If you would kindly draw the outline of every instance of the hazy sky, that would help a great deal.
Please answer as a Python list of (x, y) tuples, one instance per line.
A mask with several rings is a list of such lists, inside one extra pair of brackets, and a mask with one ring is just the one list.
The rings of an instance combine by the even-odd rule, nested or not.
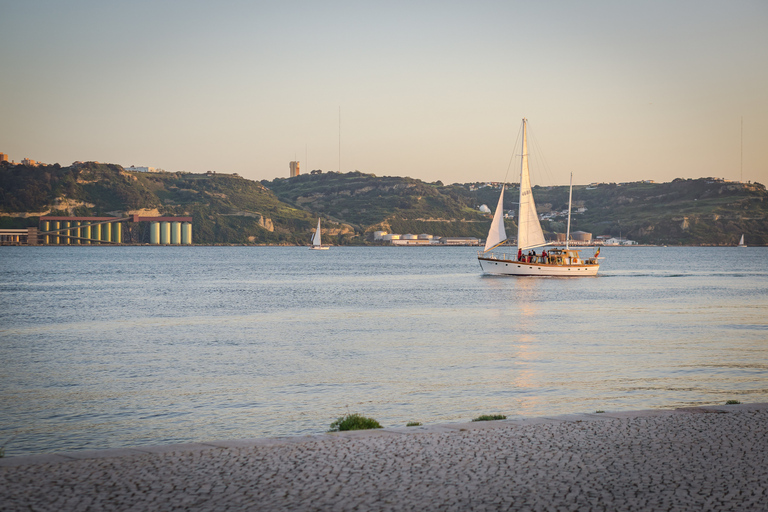
[(740, 121), (743, 116), (743, 179), (768, 183), (768, 1), (483, 1), (308, 1), (0, 0), (0, 150), (17, 162), (25, 157), (66, 166), (77, 159), (162, 168), (169, 171), (236, 172), (253, 180), (287, 176), (289, 160), (299, 159), (303, 170), (353, 170), (445, 182), (499, 181), (504, 178), (522, 118), (527, 117), (548, 167), (531, 171), (534, 184), (566, 184), (572, 170), (575, 183), (707, 177), (740, 178)]

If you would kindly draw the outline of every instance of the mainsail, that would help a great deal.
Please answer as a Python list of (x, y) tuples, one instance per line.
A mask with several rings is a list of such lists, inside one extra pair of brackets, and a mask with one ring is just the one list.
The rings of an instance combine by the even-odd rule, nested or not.
[(501, 192), (486, 242), (485, 247), (483, 252), (486, 252), (494, 248), (507, 240), (503, 218), (503, 208), (504, 184), (502, 184)]
[(322, 244), (321, 239), (320, 218), (318, 218), (318, 223), (317, 228), (314, 235), (313, 236), (312, 241), (312, 245), (315, 246), (321, 246)]
[(521, 162), (520, 195), (519, 202), (518, 231), (518, 246), (519, 250), (525, 250), (546, 245), (546, 242), (542, 231), (532, 193), (529, 174), (528, 162), (527, 139), (527, 119), (523, 119), (523, 137), (522, 146), (523, 152)]

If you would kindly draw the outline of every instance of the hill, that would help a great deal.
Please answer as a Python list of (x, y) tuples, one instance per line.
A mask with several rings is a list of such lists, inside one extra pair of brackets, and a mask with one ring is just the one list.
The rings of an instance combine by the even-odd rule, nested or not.
[[(619, 184), (613, 183), (588, 186), (573, 186), (574, 213), (581, 207), (585, 211), (572, 214), (572, 231), (581, 230), (600, 235), (629, 238), (642, 244), (675, 245), (735, 245), (743, 232), (751, 245), (768, 245), (768, 194), (763, 184), (727, 182), (721, 179), (701, 178), (697, 179), (677, 179), (668, 183), (651, 183), (639, 182)], [(565, 232), (568, 186), (556, 187), (534, 187), (533, 192), (539, 213), (552, 217), (541, 224), (547, 232)], [(498, 198), (498, 190), (485, 188), (475, 192), (476, 201), (492, 205)], [(517, 186), (513, 186), (506, 198), (505, 207), (514, 211), (518, 192)]]
[[(649, 183), (645, 182), (600, 184), (573, 187), (572, 231), (581, 230), (600, 235), (629, 238), (642, 244), (689, 245), (735, 245), (742, 233), (746, 233), (749, 245), (768, 245), (768, 195), (764, 186), (758, 183), (737, 183), (711, 178), (677, 179), (670, 183)], [(455, 184), (446, 186), (440, 182), (426, 183), (412, 178), (382, 177), (357, 172), (344, 174), (331, 172), (262, 182), (282, 200), (299, 208), (310, 208), (343, 222), (355, 225), (358, 230), (368, 234), (377, 229), (400, 233), (429, 233), (444, 236), (469, 236), (486, 237), (491, 215), (479, 213), (478, 207), (484, 204), (495, 209), (500, 185), (490, 186), (484, 183)], [(566, 232), (568, 196), (568, 186), (550, 187), (535, 186), (533, 191), (539, 214), (547, 218), (541, 224), (550, 237)], [(509, 183), (504, 203), (505, 211), (515, 212), (519, 191), (517, 185)], [(513, 237), (517, 228), (513, 221), (506, 220), (507, 233)]]
[(279, 199), (298, 208), (304, 208), (353, 225), (370, 240), (372, 232), (378, 230), (400, 233), (429, 233), (444, 236), (474, 236), (484, 239), (490, 224), (489, 217), (477, 210), (472, 197), (466, 196), (460, 186), (445, 187), (441, 182), (427, 183), (417, 179), (397, 177), (382, 177), (358, 172), (342, 173), (330, 172), (305, 175), (284, 179), (280, 178), (261, 182), (276, 194)]
[[(117, 216), (134, 213), (145, 215), (181, 215), (193, 217), (194, 238), (197, 243), (213, 244), (217, 243), (306, 244), (317, 220), (306, 211), (281, 202), (273, 193), (257, 182), (226, 174), (158, 173), (127, 172), (120, 165), (85, 162), (62, 168), (57, 164), (46, 166), (0, 165), (0, 224), (4, 227), (35, 226), (40, 215)], [(354, 238), (354, 228), (340, 223), (329, 223), (323, 226), (328, 232), (328, 242), (340, 244), (347, 243)]]
[[(321, 172), (285, 179), (257, 182), (231, 174), (151, 173), (128, 172), (119, 165), (88, 162), (65, 167), (0, 164), (0, 227), (35, 226), (40, 215), (181, 215), (192, 216), (196, 243), (306, 244), (319, 216), (323, 218), (324, 241), (334, 244), (370, 244), (374, 230), (401, 233), (486, 237), (491, 215), (479, 211), (480, 204), (495, 208), (498, 198), (498, 185), (471, 183), (447, 185), (400, 177), (380, 177), (359, 172), (343, 173)], [(748, 245), (768, 245), (768, 192), (760, 183), (736, 183), (710, 178), (657, 183), (598, 184), (574, 187), (572, 231), (581, 230), (597, 235), (621, 236), (645, 244), (734, 245), (743, 232)], [(533, 192), (545, 232), (550, 238), (565, 231), (568, 187), (535, 187)], [(509, 185), (503, 208), (515, 213), (518, 192), (517, 185)], [(507, 233), (514, 237), (516, 227), (513, 221), (506, 220)]]

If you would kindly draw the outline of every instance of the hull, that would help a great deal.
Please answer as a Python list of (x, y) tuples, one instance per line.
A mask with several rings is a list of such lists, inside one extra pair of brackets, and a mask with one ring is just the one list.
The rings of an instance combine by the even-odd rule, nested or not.
[(327, 246), (310, 246), (309, 249), (312, 250), (329, 250), (329, 247)]
[(593, 276), (597, 274), (599, 268), (599, 264), (580, 264), (569, 265), (565, 264), (559, 265), (555, 264), (527, 263), (510, 260), (493, 258), (488, 258), (479, 256), (478, 261), (484, 273), (495, 275), (524, 276), (543, 276), (566, 277)]

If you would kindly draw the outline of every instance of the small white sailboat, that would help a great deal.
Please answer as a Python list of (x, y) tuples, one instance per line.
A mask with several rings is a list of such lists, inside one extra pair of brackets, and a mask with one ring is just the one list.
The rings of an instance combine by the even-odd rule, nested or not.
[(483, 272), (496, 275), (531, 276), (595, 276), (599, 268), (598, 262), (599, 248), (593, 257), (585, 260), (581, 258), (578, 251), (569, 249), (571, 197), (569, 202), (568, 230), (565, 249), (551, 249), (548, 253), (544, 249), (541, 254), (536, 254), (534, 249), (547, 245), (539, 220), (531, 188), (528, 164), (527, 137), (527, 119), (523, 119), (522, 148), (517, 244), (519, 249), (517, 255), (498, 254), (491, 252), (507, 240), (503, 222), (503, 203), (504, 185), (503, 185), (484, 250), (478, 253), (478, 260)]
[(747, 247), (744, 240), (744, 236), (742, 233), (738, 246), (736, 247)]
[(327, 250), (330, 248), (327, 246), (322, 246), (321, 235), (320, 218), (318, 218), (318, 223), (315, 232), (312, 237), (311, 242), (309, 249), (314, 250)]

